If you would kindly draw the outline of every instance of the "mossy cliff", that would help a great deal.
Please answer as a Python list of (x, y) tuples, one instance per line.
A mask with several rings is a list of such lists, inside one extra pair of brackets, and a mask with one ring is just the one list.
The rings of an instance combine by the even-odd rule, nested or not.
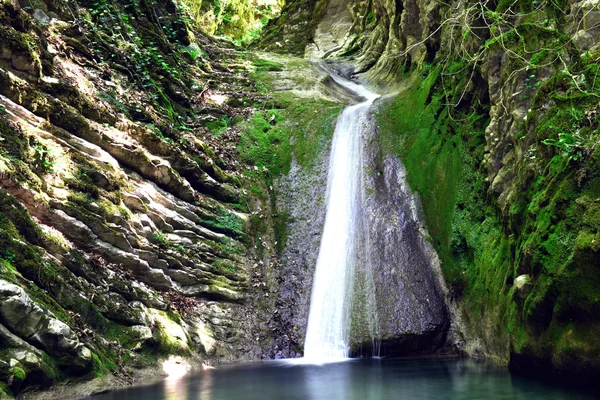
[(598, 268), (599, 188), (598, 111), (600, 84), (597, 79), (600, 53), (598, 38), (600, 15), (597, 2), (459, 1), (444, 3), (425, 0), (394, 1), (378, 0), (350, 7), (355, 22), (345, 45), (345, 54), (353, 58), (366, 77), (390, 94), (376, 105), (383, 151), (400, 157), (406, 166), (410, 186), (420, 195), (431, 240), (441, 258), (443, 271), (464, 337), (459, 350), (497, 360), (521, 371), (548, 371), (571, 378), (589, 379), (600, 371), (600, 272)]
[[(231, 43), (210, 39), (200, 32), (188, 8), (176, 1), (51, 1), (21, 2), (0, 0), (0, 271), (0, 391), (15, 395), (34, 387), (43, 388), (62, 382), (96, 381), (77, 395), (131, 382), (143, 367), (153, 367), (173, 353), (194, 360), (228, 361), (267, 358), (279, 333), (272, 327), (278, 319), (273, 292), (282, 279), (276, 254), (285, 242), (285, 229), (273, 229), (286, 215), (277, 215), (272, 186), (276, 175), (291, 170), (292, 156), (309, 164), (314, 144), (302, 132), (313, 124), (323, 124), (322, 134), (328, 134), (341, 103), (332, 96), (316, 99), (312, 96), (298, 96), (288, 91), (300, 87), (318, 94), (324, 87), (324, 74), (305, 61), (288, 58), (279, 62), (234, 49)], [(265, 92), (275, 78), (287, 84), (276, 97)], [(302, 111), (313, 106), (321, 113), (310, 121), (303, 117)]]
[[(324, 71), (300, 58), (235, 50), (229, 41), (205, 37), (187, 7), (176, 1), (0, 0), (0, 393), (19, 394), (31, 387), (94, 379), (104, 386), (131, 382), (136, 371), (174, 353), (198, 360), (238, 360), (300, 355), (302, 348), (312, 277), (323, 222), (328, 152), (337, 114), (352, 99), (338, 90)], [(286, 3), (279, 18), (270, 22), (258, 46), (284, 53), (342, 57), (356, 64), (361, 75), (387, 93), (375, 106), (380, 151), (373, 159), (404, 162), (410, 187), (419, 194), (430, 239), (440, 257), (454, 320), (462, 336), (450, 344), (458, 351), (493, 358), (516, 369), (546, 371), (570, 377), (587, 378), (600, 371), (600, 273), (598, 269), (600, 213), (598, 89), (600, 16), (597, 1), (390, 1), (293, 0)], [(344, 29), (328, 30), (341, 17)]]

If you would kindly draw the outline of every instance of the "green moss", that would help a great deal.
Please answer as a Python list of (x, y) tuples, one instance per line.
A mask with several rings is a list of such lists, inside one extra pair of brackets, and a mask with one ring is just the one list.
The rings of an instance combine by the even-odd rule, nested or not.
[(21, 32), (9, 26), (8, 27), (4, 26), (0, 33), (0, 41), (12, 51), (13, 55), (18, 56), (25, 56), (31, 64), (32, 72), (40, 73), (41, 69), (40, 53), (37, 44), (38, 42), (35, 36), (25, 32)]
[(17, 124), (9, 122), (3, 109), (0, 108), (0, 133), (3, 140), (0, 140), (0, 152), (1, 152), (9, 157), (21, 160), (28, 161), (30, 157), (28, 153), (29, 141), (27, 137)]
[[(119, 206), (120, 205), (120, 196), (119, 192), (115, 197), (108, 196), (95, 198), (90, 194), (86, 192), (71, 192), (68, 196), (68, 200), (67, 207), (71, 207), (77, 213), (81, 213), (86, 219), (97, 221), (98, 223), (105, 224), (105, 219), (114, 217), (116, 214), (126, 219), (130, 216), (130, 212)], [(115, 205), (117, 202), (119, 205)]]
[(106, 325), (98, 329), (101, 334), (106, 338), (113, 341), (117, 342), (120, 346), (125, 347), (129, 340), (129, 329), (127, 326), (123, 325), (110, 321)]
[(158, 312), (154, 315), (157, 317), (157, 324), (154, 331), (154, 336), (156, 339), (156, 343), (153, 350), (159, 354), (176, 354), (180, 355), (189, 354), (190, 350), (187, 340), (187, 336), (180, 324), (172, 320), (163, 312)]
[[(121, 364), (122, 355), (123, 353), (119, 343), (117, 341), (117, 346), (112, 345), (107, 347), (101, 346), (97, 347), (95, 352), (92, 353), (92, 369), (88, 376), (91, 379), (103, 376), (107, 374), (118, 370), (119, 366), (116, 364)], [(109, 340), (112, 340), (108, 337)]]
[(56, 264), (52, 261), (42, 259), (42, 251), (29, 243), (40, 243), (41, 230), (31, 219), (27, 211), (5, 192), (0, 192), (0, 250), (0, 257), (10, 264), (9, 273), (5, 278), (12, 278), (15, 283), (23, 287), (33, 300), (51, 311), (64, 322), (69, 323), (71, 319), (60, 304), (55, 300), (66, 284), (68, 279), (75, 283), (72, 274), (65, 268)]
[(235, 273), (239, 271), (240, 270), (239, 266), (236, 265), (229, 260), (222, 259), (218, 259), (211, 264), (211, 265), (217, 269), (219, 271)]
[[(451, 287), (451, 294), (464, 306), (466, 323), (486, 342), (487, 350), (507, 358), (508, 343), (512, 352), (564, 366), (579, 356), (584, 365), (600, 352), (598, 341), (584, 342), (596, 328), (600, 297), (598, 265), (600, 245), (600, 208), (596, 200), (600, 197), (599, 154), (596, 148), (598, 121), (594, 116), (597, 110), (597, 89), (593, 83), (598, 70), (596, 58), (568, 46), (560, 24), (541, 24), (554, 6), (546, 5), (544, 10), (531, 13), (520, 20), (525, 22), (498, 36), (493, 34), (483, 48), (492, 55), (504, 53), (509, 48), (523, 57), (510, 58), (503, 66), (502, 84), (523, 84), (523, 98), (514, 101), (532, 107), (516, 138), (504, 136), (502, 145), (528, 153), (498, 171), (498, 165), (484, 165), (485, 129), (488, 123), (487, 94), (477, 83), (478, 69), (462, 60), (449, 59), (413, 72), (404, 83), (403, 91), (397, 96), (382, 100), (378, 114), (381, 130), (381, 144), (384, 151), (399, 156), (406, 165), (410, 187), (419, 193), (432, 243), (440, 255), (444, 275)], [(526, 72), (527, 59), (537, 66), (559, 57), (572, 57), (573, 62), (565, 67), (561, 63), (549, 79), (540, 80), (541, 73), (530, 66)], [(516, 296), (512, 287), (515, 278), (527, 273), (535, 284), (526, 299)], [(505, 175), (500, 199), (485, 179), (491, 170)], [(513, 2), (499, 2), (498, 11)], [(529, 9), (532, 4), (521, 3), (519, 9)], [(553, 70), (546, 65), (544, 75)]]
[(244, 248), (242, 244), (236, 241), (229, 238), (224, 238), (222, 243), (218, 248), (226, 255), (240, 255), (244, 253)]
[(223, 118), (213, 121), (212, 121), (206, 124), (207, 129), (211, 130), (212, 135), (218, 137), (222, 135), (227, 129), (228, 125), (228, 119), (225, 117), (221, 117)]
[[(481, 186), (473, 174), (466, 175), (471, 162), (476, 162), (469, 153), (469, 149), (465, 144), (470, 142), (479, 143), (479, 134), (472, 134), (464, 138), (454, 132), (463, 127), (453, 126), (448, 114), (448, 109), (442, 106), (440, 97), (432, 87), (438, 80), (440, 71), (434, 68), (423, 81), (415, 81), (398, 96), (385, 101), (381, 106), (377, 115), (381, 128), (381, 144), (384, 152), (396, 154), (403, 160), (408, 172), (409, 185), (421, 195), (427, 225), (444, 265), (446, 275), (451, 285), (459, 292), (464, 284), (465, 272), (459, 265), (465, 258), (474, 257), (463, 248), (466, 243), (460, 232), (453, 230), (453, 221), (464, 221), (464, 215), (455, 213), (460, 200), (468, 201), (468, 198), (458, 198), (462, 188), (465, 192)], [(466, 122), (476, 126), (483, 123), (475, 118), (471, 118)], [(463, 67), (457, 65), (455, 69), (459, 70)]]
[[(237, 239), (245, 240), (246, 234), (246, 225), (245, 221), (233, 212), (224, 208), (220, 208), (213, 219), (203, 218), (201, 220), (204, 225), (218, 232), (227, 234)], [(229, 240), (227, 240), (228, 244)]]
[(0, 382), (0, 399), (10, 399), (14, 398), (14, 395), (12, 391), (5, 382)]
[(252, 118), (240, 139), (238, 150), (243, 161), (254, 166), (259, 170), (266, 169), (274, 176), (279, 174), (288, 172), (291, 161), (290, 139), (285, 129), (282, 125), (285, 118), (279, 110), (268, 110), (270, 111), (256, 113)]
[(272, 71), (282, 71), (283, 69), (283, 65), (277, 62), (272, 61), (258, 58), (260, 59), (253, 60), (252, 64), (256, 69), (257, 72)]
[(55, 381), (61, 376), (61, 372), (53, 358), (46, 353), (42, 351), (43, 370), (46, 377), (51, 381)]
[(12, 368), (13, 383), (17, 386), (21, 383), (25, 381), (27, 375), (24, 369), (16, 366)]
[(104, 376), (105, 372), (103, 364), (99, 357), (94, 353), (92, 354), (93, 360), (93, 368), (92, 372), (95, 377), (99, 377)]

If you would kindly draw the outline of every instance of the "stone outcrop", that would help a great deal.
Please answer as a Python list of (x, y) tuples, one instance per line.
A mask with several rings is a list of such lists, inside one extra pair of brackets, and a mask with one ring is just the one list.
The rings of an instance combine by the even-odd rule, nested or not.
[[(255, 202), (247, 194), (247, 183), (237, 149), (241, 128), (234, 126), (267, 100), (247, 77), (256, 69), (251, 62), (257, 57), (218, 45), (190, 28), (176, 2), (136, 2), (136, 6), (80, 1), (39, 1), (32, 10), (26, 2), (2, 1), (0, 7), (0, 392), (16, 394), (28, 386), (46, 387), (68, 378), (88, 380), (114, 374), (122, 382), (131, 382), (131, 374), (170, 354), (227, 361), (260, 358), (266, 346), (255, 341), (269, 329), (255, 320), (272, 318), (270, 312), (262, 308), (263, 288), (251, 284), (261, 280), (259, 271), (252, 269), (254, 237), (249, 236), (249, 221)], [(225, 67), (223, 60), (239, 63), (236, 69)], [(111, 35), (113, 29), (121, 29), (124, 35)], [(222, 120), (231, 125), (217, 131)]]
[[(452, 340), (459, 351), (509, 364), (513, 370), (538, 370), (573, 379), (588, 379), (599, 371), (597, 331), (599, 325), (598, 300), (597, 244), (596, 188), (598, 88), (594, 77), (598, 67), (598, 13), (596, 1), (568, 1), (564, 3), (455, 1), (444, 3), (426, 0), (374, 0), (370, 2), (348, 2), (353, 22), (340, 48), (331, 53), (357, 63), (356, 73), (379, 87), (382, 92), (398, 94), (382, 99), (377, 107), (383, 157), (398, 156), (406, 166), (408, 182), (422, 200), (425, 221), (448, 285), (450, 310), (461, 331), (463, 340)], [(318, 12), (320, 19), (312, 33), (346, 15)], [(321, 40), (313, 35), (307, 49), (310, 54)]]
[[(30, 298), (21, 287), (10, 283), (4, 280), (0, 280), (0, 322), (7, 328), (17, 336), (52, 355), (57, 357), (63, 365), (72, 368), (85, 370), (91, 368), (92, 356), (91, 351), (82, 344), (70, 327), (58, 319), (48, 311), (43, 309)], [(25, 359), (30, 358), (32, 359), (38, 357), (33, 350), (30, 355), (24, 355)]]
[(356, 32), (362, 37), (354, 43), (360, 72), (373, 81), (395, 86), (400, 92), (391, 100), (383, 99), (378, 112), (385, 152), (400, 155), (407, 166), (408, 181), (421, 197), (431, 241), (442, 258), (442, 268), (450, 288), (451, 304), (459, 306), (454, 318), (463, 329), (463, 350), (472, 355), (489, 357), (523, 372), (534, 368), (572, 379), (588, 379), (599, 371), (598, 341), (593, 338), (598, 328), (598, 272), (591, 267), (597, 258), (595, 205), (589, 200), (595, 197), (597, 150), (595, 135), (597, 128), (597, 89), (590, 71), (598, 69), (597, 23), (596, 2), (569, 1), (564, 6), (519, 2), (510, 8), (504, 3), (457, 1), (446, 4), (429, 1), (373, 1), (368, 8), (354, 7)]
[[(325, 73), (301, 60), (239, 52), (216, 44), (189, 26), (177, 2), (136, 2), (132, 5), (70, 0), (24, 2), (0, 1), (0, 297), (0, 391), (17, 393), (29, 385), (50, 385), (68, 376), (89, 379), (115, 372), (127, 381), (130, 372), (148, 365), (147, 353), (159, 357), (172, 353), (218, 360), (292, 357), (301, 355), (313, 272), (323, 220), (328, 148), (338, 111), (353, 99), (335, 87)], [(359, 287), (360, 311), (371, 302), (364, 293), (374, 293), (380, 308), (379, 336), (399, 355), (443, 346), (449, 312), (453, 322), (447, 344), (458, 352), (490, 358), (520, 370), (537, 369), (575, 378), (593, 377), (599, 371), (598, 176), (598, 41), (600, 14), (595, 0), (566, 1), (567, 12), (552, 2), (498, 2), (407, 0), (338, 1), (291, 0), (269, 25), (259, 46), (276, 52), (323, 57), (339, 56), (358, 65), (356, 70), (344, 69), (344, 75), (358, 74), (391, 95), (377, 101), (375, 117), (380, 124), (378, 136), (370, 139), (367, 184), (373, 192), (366, 210), (377, 263), (387, 265), (367, 287)], [(355, 351), (368, 341), (366, 311), (356, 312)], [(431, 245), (437, 251), (448, 289), (441, 283)], [(253, 152), (240, 146), (240, 130), (258, 135), (245, 141)], [(396, 270), (398, 252), (412, 261)], [(388, 216), (404, 229), (387, 227)]]
[[(192, 30), (176, 2), (136, 2), (136, 6), (68, 0), (37, 2), (34, 10), (14, 2), (0, 2), (0, 27), (10, 40), (0, 40), (0, 276), (9, 299), (21, 299), (32, 321), (21, 321), (10, 308), (0, 313), (0, 391), (15, 395), (27, 390), (45, 388), (66, 379), (83, 382), (77, 396), (132, 382), (137, 375), (171, 353), (196, 360), (235, 361), (300, 355), (306, 314), (294, 310), (297, 300), (307, 307), (313, 263), (303, 263), (304, 272), (282, 267), (287, 231), (283, 227), (288, 215), (275, 201), (286, 190), (256, 151), (250, 159), (246, 153), (258, 145), (251, 136), (255, 120), (263, 124), (256, 132), (269, 138), (281, 129), (290, 132), (267, 145), (267, 153), (282, 145), (281, 140), (312, 150), (297, 156), (295, 170), (314, 162), (311, 151), (321, 147), (323, 158), (338, 112), (350, 98), (336, 87), (326, 73), (302, 59), (241, 52), (218, 44)], [(319, 187), (313, 187), (312, 204), (317, 204)], [(119, 26), (123, 35), (112, 35), (112, 26)], [(303, 174), (307, 186), (312, 181), (308, 169)], [(62, 389), (43, 398), (65, 396)], [(303, 108), (315, 113), (314, 118), (305, 118)], [(276, 153), (284, 163), (291, 154)], [(299, 209), (293, 218), (303, 219)], [(267, 112), (269, 120), (257, 118)]]
[(371, 128), (365, 130), (364, 140), (361, 232), (359, 236), (361, 245), (356, 270), (351, 338), (354, 355), (396, 356), (443, 351), (450, 326), (450, 317), (445, 300), (446, 292), (438, 257), (429, 242), (430, 238), (424, 225), (421, 207), (418, 198), (412, 194), (406, 180), (406, 169), (394, 155), (383, 156), (378, 139), (378, 130), (374, 121), (369, 121)]

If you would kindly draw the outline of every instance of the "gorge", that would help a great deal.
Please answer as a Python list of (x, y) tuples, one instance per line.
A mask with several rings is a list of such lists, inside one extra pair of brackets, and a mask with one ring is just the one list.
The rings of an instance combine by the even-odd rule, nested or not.
[[(106, 0), (0, 1), (0, 398), (62, 398), (83, 396), (163, 374), (162, 365), (220, 364), (210, 373), (216, 383), (228, 381), (223, 371), (231, 371), (243, 394), (245, 379), (225, 363), (302, 357), (454, 355), (484, 359), (516, 373), (530, 373), (573, 384), (592, 384), (600, 369), (600, 317), (598, 128), (600, 4), (596, 1), (289, 0), (285, 2)], [(403, 381), (404, 361), (379, 368), (355, 362), (325, 370), (298, 366), (291, 382), (302, 387), (298, 395), (311, 398), (339, 376), (370, 376), (381, 390), (362, 394), (392, 393)], [(494, 366), (478, 367), (468, 361), (440, 359), (438, 366), (423, 360), (424, 369), (414, 376), (458, 377), (463, 369), (501, 377)], [(282, 379), (281, 373), (268, 368), (248, 373)], [(322, 348), (323, 337), (335, 331), (335, 344)], [(329, 328), (318, 313), (332, 313)], [(482, 382), (473, 378), (463, 386), (473, 388)], [(253, 22), (266, 24), (259, 36)], [(337, 156), (348, 144), (350, 156)], [(341, 136), (353, 132), (352, 143)]]

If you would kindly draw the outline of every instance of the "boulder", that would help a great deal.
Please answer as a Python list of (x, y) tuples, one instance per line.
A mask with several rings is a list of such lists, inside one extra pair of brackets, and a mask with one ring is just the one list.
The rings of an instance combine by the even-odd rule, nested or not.
[(130, 328), (130, 337), (135, 343), (132, 349), (136, 350), (140, 348), (145, 344), (154, 342), (154, 338), (152, 332), (152, 331), (149, 327), (141, 325), (137, 325)]

